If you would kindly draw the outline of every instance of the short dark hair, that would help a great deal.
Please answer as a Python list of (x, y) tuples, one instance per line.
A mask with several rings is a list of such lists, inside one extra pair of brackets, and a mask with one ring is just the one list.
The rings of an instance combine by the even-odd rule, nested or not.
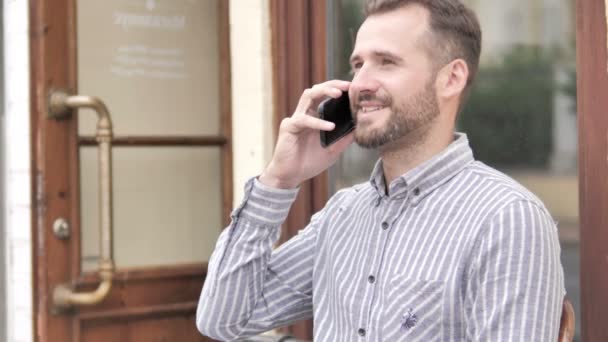
[[(364, 13), (366, 17), (391, 11), (412, 4), (417, 4), (427, 9), (430, 13), (429, 25), (430, 29), (429, 36), (423, 43), (428, 50), (430, 56), (434, 56), (434, 67), (442, 66), (456, 59), (461, 58), (466, 62), (469, 70), (466, 89), (472, 84), (477, 73), (481, 48), (481, 30), (476, 14), (459, 0), (367, 0)], [(467, 91), (463, 91), (463, 101)]]

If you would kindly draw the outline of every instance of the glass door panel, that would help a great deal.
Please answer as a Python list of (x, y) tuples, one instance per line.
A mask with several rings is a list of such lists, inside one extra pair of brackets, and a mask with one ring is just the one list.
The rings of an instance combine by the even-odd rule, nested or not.
[[(117, 268), (193, 263), (208, 260), (222, 226), (221, 207), (221, 161), (219, 148), (128, 148), (114, 148), (113, 178), (114, 182), (114, 255)], [(98, 192), (97, 149), (93, 147), (83, 147), (80, 154), (81, 188), (82, 263), (84, 271), (96, 269), (99, 252), (98, 219)]]
[[(78, 86), (80, 94), (93, 94), (103, 99), (112, 113), (116, 135), (220, 135), (220, 117), (218, 31), (217, 1), (163, 0), (79, 0), (77, 8), (78, 14)], [(81, 115), (79, 121), (79, 131), (81, 135), (93, 135), (95, 127), (95, 115)]]
[[(94, 95), (102, 99), (110, 111), (113, 123), (115, 144), (113, 148), (114, 256), (117, 267), (166, 266), (207, 262), (222, 226), (222, 145), (226, 140), (222, 128), (220, 86), (219, 1), (168, 0), (77, 0), (77, 21), (78, 93)], [(81, 253), (83, 271), (96, 269), (99, 252), (97, 192), (97, 148), (91, 145), (91, 138), (95, 133), (97, 117), (92, 112), (79, 114), (80, 157), (81, 223), (82, 238)]]

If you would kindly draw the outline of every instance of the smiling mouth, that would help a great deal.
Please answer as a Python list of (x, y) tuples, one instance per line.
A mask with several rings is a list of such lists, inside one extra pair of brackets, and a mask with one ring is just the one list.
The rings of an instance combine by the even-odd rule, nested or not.
[(365, 114), (373, 112), (382, 110), (383, 109), (387, 107), (381, 106), (376, 106), (374, 107), (360, 107), (359, 110), (360, 113), (365, 113)]

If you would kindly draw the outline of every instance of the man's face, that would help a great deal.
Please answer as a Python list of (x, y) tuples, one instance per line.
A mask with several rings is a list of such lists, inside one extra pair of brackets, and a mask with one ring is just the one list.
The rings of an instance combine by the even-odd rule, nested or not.
[(355, 137), (357, 144), (367, 148), (376, 148), (385, 146), (402, 138), (415, 131), (423, 136), (429, 126), (440, 113), (434, 83), (436, 74), (432, 69), (432, 64), (420, 41), (427, 38), (428, 16), (427, 10), (417, 5), (411, 5), (390, 12), (369, 16), (359, 30), (351, 60), (351, 66), (354, 73), (354, 77), (349, 91), (354, 119), (356, 123)]

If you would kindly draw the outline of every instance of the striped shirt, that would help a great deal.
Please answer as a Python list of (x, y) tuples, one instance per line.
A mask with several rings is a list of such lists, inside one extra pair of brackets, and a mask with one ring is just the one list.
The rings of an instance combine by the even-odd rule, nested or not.
[(444, 151), (393, 181), (386, 194), (381, 161), (377, 163), (368, 182), (339, 191), (300, 233), (274, 251), (273, 246), (298, 190), (270, 189), (254, 179), (248, 181), (243, 202), (232, 214), (232, 224), (221, 234), (209, 264), (209, 272), (201, 295), (197, 312), (197, 326), (202, 333), (220, 340), (233, 340), (252, 335), (301, 319), (314, 318), (314, 341), (557, 341), (564, 289), (563, 271), (560, 262), (560, 248), (555, 224), (540, 200), (512, 179), (474, 159), (466, 135), (457, 133), (454, 141)]

